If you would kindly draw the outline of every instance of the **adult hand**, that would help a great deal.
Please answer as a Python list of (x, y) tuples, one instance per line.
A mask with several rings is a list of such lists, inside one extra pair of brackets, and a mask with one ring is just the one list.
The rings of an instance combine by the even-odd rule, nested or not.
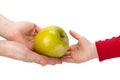
[(40, 27), (39, 27), (33, 23), (29, 22), (21, 21), (23, 22), (16, 22), (9, 19), (0, 14), (0, 36), (1, 36), (7, 39), (7, 40), (16, 41), (22, 43), (28, 47), (28, 48), (33, 50), (33, 43), (35, 35), (37, 34), (40, 29)]
[(62, 61), (60, 59), (47, 57), (42, 55), (40, 55), (32, 51), (22, 44), (14, 41), (10, 41), (2, 40), (0, 42), (0, 56), (3, 56), (15, 59), (27, 62), (33, 62), (43, 65), (43, 66), (49, 64), (55, 65), (56, 64), (60, 64)]
[(10, 24), (10, 28), (6, 28), (10, 30), (6, 30), (8, 31), (7, 34), (7, 38), (6, 36), (7, 40), (16, 41), (21, 43), (27, 46), (28, 48), (33, 50), (34, 46), (34, 41), (33, 43), (34, 39), (34, 38), (40, 29), (40, 27), (39, 27), (33, 23), (29, 22), (13, 22)]

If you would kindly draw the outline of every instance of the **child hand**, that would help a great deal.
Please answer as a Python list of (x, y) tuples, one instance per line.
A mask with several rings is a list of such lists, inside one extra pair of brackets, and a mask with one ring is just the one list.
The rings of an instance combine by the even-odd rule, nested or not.
[(99, 57), (97, 56), (97, 52), (96, 49), (95, 44), (94, 44), (89, 41), (84, 37), (73, 31), (70, 31), (71, 36), (73, 36), (77, 41), (78, 39), (78, 43), (70, 46), (68, 50), (65, 55), (61, 58), (62, 60), (62, 61), (75, 63), (79, 63), (84, 62), (90, 60), (94, 58), (95, 58)]

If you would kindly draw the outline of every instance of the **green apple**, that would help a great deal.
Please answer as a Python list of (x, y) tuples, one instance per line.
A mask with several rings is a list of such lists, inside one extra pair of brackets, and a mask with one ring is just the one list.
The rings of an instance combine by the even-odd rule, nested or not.
[(67, 50), (69, 46), (69, 41), (68, 37), (66, 33), (61, 27), (53, 25), (49, 26), (48, 26), (39, 31), (35, 38), (34, 43), (34, 47), (36, 52), (43, 55), (51, 57), (56, 57), (58, 58), (64, 55), (64, 54)]

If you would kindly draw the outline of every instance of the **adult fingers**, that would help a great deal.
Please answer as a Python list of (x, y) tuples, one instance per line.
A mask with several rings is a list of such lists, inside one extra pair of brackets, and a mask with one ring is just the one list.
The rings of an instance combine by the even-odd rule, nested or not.
[(54, 58), (41, 55), (38, 54), (34, 52), (31, 53), (33, 54), (27, 54), (30, 56), (28, 58), (29, 62), (34, 62), (40, 64), (44, 66), (48, 64), (54, 65), (57, 64), (61, 64), (62, 62), (62, 60), (58, 58)]
[(36, 29), (37, 34), (42, 28), (35, 24), (33, 25), (37, 28)]
[(47, 57), (47, 64), (55, 65), (56, 64), (62, 64), (62, 60), (58, 58)]
[(28, 62), (33, 62), (43, 65), (41, 66), (45, 66), (47, 64), (47, 60), (45, 56), (40, 55), (34, 52), (30, 51), (31, 52), (26, 54), (26, 58)]

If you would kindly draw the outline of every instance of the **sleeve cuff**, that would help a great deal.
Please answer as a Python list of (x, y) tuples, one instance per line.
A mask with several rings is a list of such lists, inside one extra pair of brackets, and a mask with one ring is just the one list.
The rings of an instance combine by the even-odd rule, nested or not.
[(110, 39), (102, 40), (104, 41), (99, 41), (95, 42), (98, 54), (99, 60), (99, 61), (103, 61), (104, 60), (113, 58), (118, 57), (120, 57), (120, 36), (116, 37), (114, 37)]

